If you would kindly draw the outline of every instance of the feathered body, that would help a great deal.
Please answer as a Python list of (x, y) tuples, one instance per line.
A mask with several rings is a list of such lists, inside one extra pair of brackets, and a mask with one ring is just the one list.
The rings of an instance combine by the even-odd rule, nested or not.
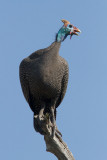
[(42, 106), (45, 105), (45, 112), (50, 112), (50, 107), (55, 104), (55, 108), (57, 108), (61, 102), (64, 97), (66, 91), (68, 80), (68, 65), (66, 61), (60, 56), (59, 55), (59, 51), (61, 43), (59, 42), (54, 42), (52, 45), (47, 48), (39, 50), (33, 53), (28, 57), (23, 60), (20, 65), (20, 79), (23, 92), (26, 99), (30, 106), (30, 107), (35, 114), (39, 114), (39, 112)]
[[(33, 53), (22, 61), (20, 65), (20, 80), (22, 89), (25, 97), (31, 109), (34, 113), (34, 118), (37, 114), (38, 117), (43, 117), (41, 116), (49, 112), (49, 116), (53, 125), (52, 130), (52, 137), (54, 137), (55, 133), (56, 123), (55, 125), (56, 113), (56, 108), (59, 106), (63, 99), (67, 88), (68, 78), (68, 65), (65, 59), (64, 59), (59, 55), (59, 51), (61, 43), (61, 42), (65, 40), (68, 35), (71, 35), (76, 34), (81, 31), (72, 25), (66, 20), (61, 20), (64, 24), (56, 36), (56, 41), (53, 43), (47, 48), (39, 50)], [(40, 126), (37, 121), (35, 130), (38, 131), (42, 134), (44, 134), (42, 129), (40, 129)]]

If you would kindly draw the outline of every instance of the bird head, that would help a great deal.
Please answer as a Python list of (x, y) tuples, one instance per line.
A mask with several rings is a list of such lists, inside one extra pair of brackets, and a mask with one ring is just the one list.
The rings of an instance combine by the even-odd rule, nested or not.
[(81, 32), (78, 28), (71, 24), (69, 21), (62, 19), (62, 21), (64, 24), (58, 32), (56, 37), (56, 41), (61, 42), (65, 40), (68, 35), (70, 35), (70, 39), (72, 36), (73, 35), (78, 35), (78, 32)]

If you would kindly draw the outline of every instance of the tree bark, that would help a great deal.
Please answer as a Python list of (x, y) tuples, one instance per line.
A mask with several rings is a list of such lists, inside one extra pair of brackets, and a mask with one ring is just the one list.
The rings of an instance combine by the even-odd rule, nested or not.
[(44, 137), (46, 145), (46, 151), (53, 153), (58, 159), (59, 160), (74, 160), (73, 154), (72, 154), (65, 143), (63, 142), (61, 136), (60, 138), (56, 136), (53, 138), (49, 137), (51, 136), (45, 135)]
[(58, 159), (59, 160), (74, 160), (73, 154), (71, 152), (68, 148), (68, 146), (63, 141), (61, 137), (58, 133), (59, 132), (56, 132), (54, 137), (52, 137), (52, 124), (48, 116), (48, 119), (47, 116), (44, 116), (40, 117), (37, 115), (35, 116), (34, 117), (34, 126), (35, 130), (44, 136), (44, 138), (46, 145), (46, 151), (49, 152), (53, 153)]

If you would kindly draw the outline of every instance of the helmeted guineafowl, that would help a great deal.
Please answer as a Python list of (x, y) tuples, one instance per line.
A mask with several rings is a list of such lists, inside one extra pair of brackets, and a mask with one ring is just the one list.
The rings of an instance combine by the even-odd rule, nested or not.
[[(59, 106), (63, 99), (66, 92), (68, 80), (68, 65), (65, 59), (63, 58), (59, 55), (59, 51), (61, 44), (61, 42), (65, 40), (65, 39), (68, 35), (72, 36), (73, 34), (77, 35), (77, 32), (80, 32), (80, 30), (71, 24), (66, 20), (61, 20), (64, 24), (61, 29), (57, 33), (55, 42), (53, 43), (47, 48), (36, 51), (22, 61), (20, 65), (20, 80), (23, 93), (31, 109), (34, 113), (34, 115), (44, 114), (49, 113), (50, 116), (53, 124), (53, 137), (55, 133), (56, 108)], [(41, 132), (39, 128), (36, 129), (42, 134), (42, 130)], [(40, 111), (43, 110), (43, 112)]]

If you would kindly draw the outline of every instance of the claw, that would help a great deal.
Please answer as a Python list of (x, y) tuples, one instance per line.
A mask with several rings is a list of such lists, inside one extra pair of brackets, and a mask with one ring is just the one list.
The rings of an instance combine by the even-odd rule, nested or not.
[(42, 107), (40, 111), (38, 116), (39, 120), (43, 117), (44, 114), (43, 114), (45, 107)]
[(57, 128), (56, 126), (56, 131), (62, 138), (62, 135), (61, 133)]

